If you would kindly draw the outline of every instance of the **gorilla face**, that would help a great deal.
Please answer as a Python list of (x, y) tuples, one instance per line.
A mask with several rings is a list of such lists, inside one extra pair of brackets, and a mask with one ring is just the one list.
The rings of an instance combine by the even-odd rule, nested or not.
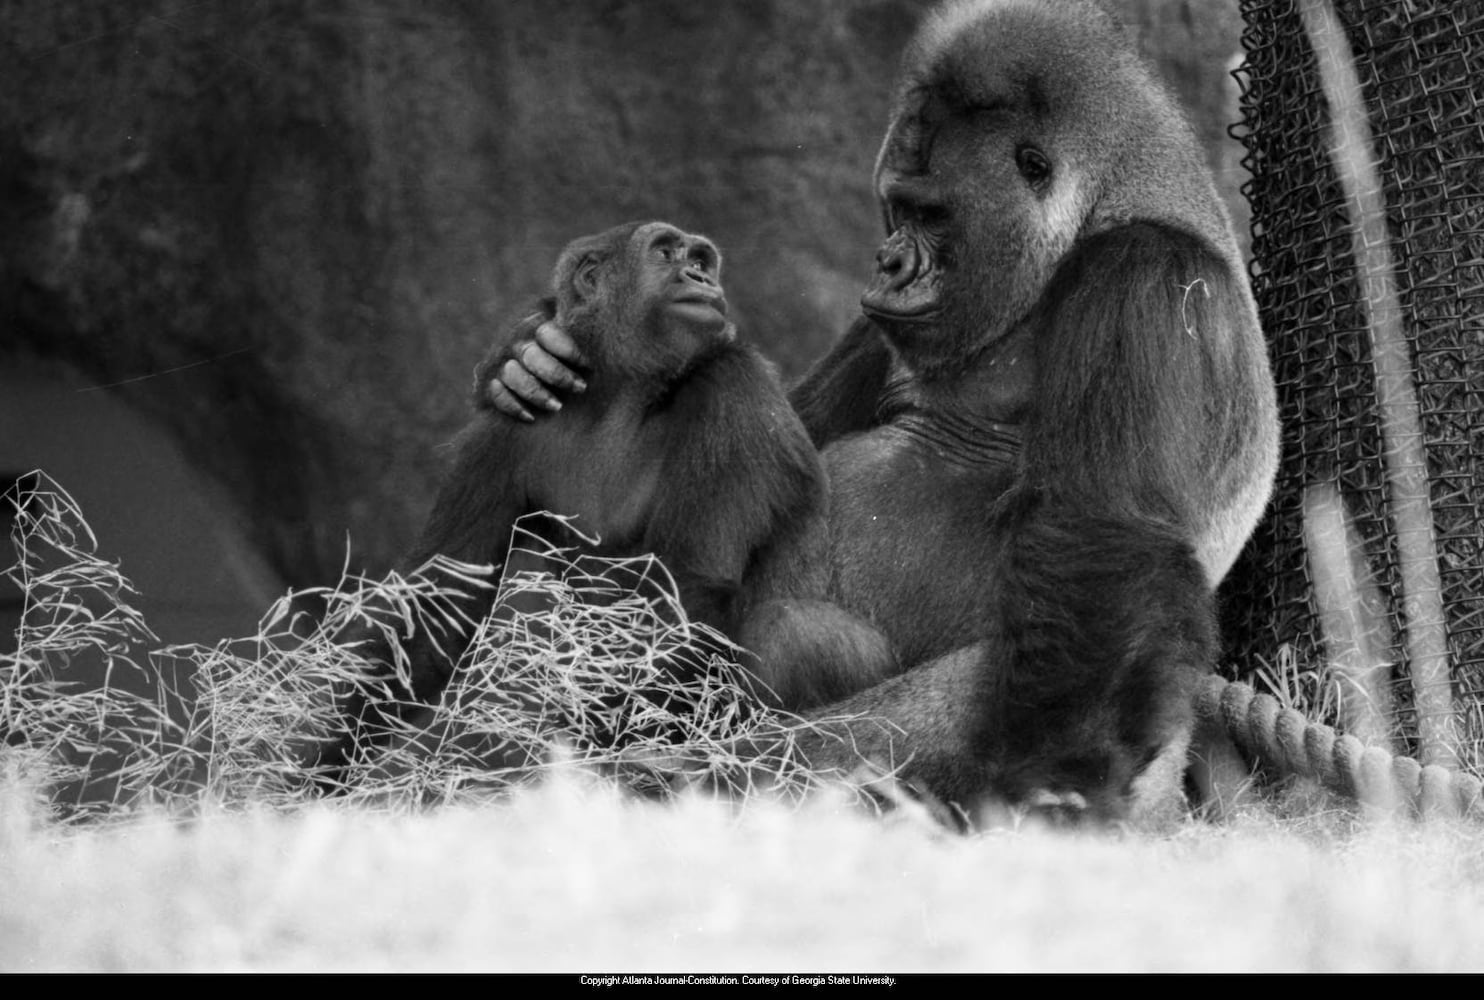
[(989, 44), (976, 33), (960, 44), (940, 49), (904, 89), (878, 159), (875, 186), (889, 235), (877, 255), (877, 272), (862, 297), (862, 309), (885, 330), (909, 366), (924, 374), (939, 374), (970, 359), (1010, 331), (1039, 300), (1058, 262), (1079, 239), (1092, 206), (1094, 186), (1081, 167), (1091, 159), (1107, 159), (1114, 143), (1106, 141), (1114, 123), (1099, 121), (1082, 80), (1069, 82), (1056, 61), (1031, 68), (1002, 52), (1016, 52), (1010, 26)]
[(720, 279), (722, 258), (712, 241), (661, 222), (629, 223), (571, 242), (559, 259), (552, 282), (557, 314), (608, 376), (616, 377), (670, 379), (710, 352), (734, 340), (735, 330), (727, 318), (727, 303)]
[(906, 143), (889, 142), (878, 171), (878, 191), (891, 233), (877, 255), (877, 273), (862, 297), (862, 308), (888, 333), (909, 364), (925, 373), (964, 362), (1006, 333), (1036, 302), (1054, 261), (1075, 236), (1075, 225), (1053, 216), (1052, 199), (1061, 180), (1051, 153), (1009, 110), (972, 108), (943, 110), (943, 102), (929, 98), (906, 129)]
[(877, 256), (877, 272), (861, 299), (861, 308), (885, 330), (908, 363), (926, 374), (965, 361), (1007, 333), (1037, 301), (1058, 260), (1075, 241), (1082, 221), (1073, 162), (1035, 113), (995, 97), (982, 104), (962, 104), (953, 93), (927, 91), (892, 124), (877, 167), (877, 189), (889, 233)]

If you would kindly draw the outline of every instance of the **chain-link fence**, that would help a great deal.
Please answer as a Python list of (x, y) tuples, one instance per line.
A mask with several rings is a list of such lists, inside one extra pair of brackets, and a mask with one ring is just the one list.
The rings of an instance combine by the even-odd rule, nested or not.
[(1243, 141), (1251, 174), (1253, 282), (1278, 381), (1284, 451), (1274, 506), (1223, 592), (1228, 644), (1235, 672), (1339, 680), (1341, 724), (1381, 719), (1399, 749), (1444, 763), (1457, 751), (1476, 767), (1484, 726), (1484, 371), (1484, 0), (1244, 0)]

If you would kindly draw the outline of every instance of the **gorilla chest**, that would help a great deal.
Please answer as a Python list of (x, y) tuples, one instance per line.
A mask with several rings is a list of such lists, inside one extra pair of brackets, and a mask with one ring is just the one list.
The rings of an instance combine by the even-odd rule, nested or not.
[(576, 529), (600, 539), (599, 552), (629, 552), (642, 538), (652, 513), (659, 485), (660, 447), (655, 435), (636, 423), (609, 419), (563, 435), (558, 445), (533, 464), (526, 506), (530, 511), (542, 510), (573, 518)]
[(912, 434), (888, 426), (832, 444), (824, 453), (831, 488), (830, 531), (834, 572), (831, 596), (840, 604), (867, 618), (890, 637), (904, 662), (916, 662), (980, 638), (992, 594), (995, 541), (989, 530), (992, 503), (1010, 487), (1015, 472), (1009, 461), (966, 461), (946, 455)]

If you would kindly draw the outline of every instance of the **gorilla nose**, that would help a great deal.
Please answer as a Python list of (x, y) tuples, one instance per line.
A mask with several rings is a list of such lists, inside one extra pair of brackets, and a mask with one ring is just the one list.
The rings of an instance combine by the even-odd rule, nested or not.
[(919, 252), (914, 241), (900, 231), (891, 236), (875, 255), (879, 279), (889, 291), (899, 291), (910, 285), (915, 279), (920, 268)]
[(887, 322), (921, 322), (929, 320), (939, 309), (940, 278), (931, 256), (932, 248), (914, 238), (908, 230), (900, 229), (888, 238), (876, 255), (877, 272), (862, 295), (861, 306), (867, 314)]

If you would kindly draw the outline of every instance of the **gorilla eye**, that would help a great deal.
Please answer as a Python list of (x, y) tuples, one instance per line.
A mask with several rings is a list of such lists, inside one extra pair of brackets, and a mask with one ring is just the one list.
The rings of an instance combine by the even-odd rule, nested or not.
[(1051, 177), (1052, 169), (1051, 163), (1041, 151), (1032, 146), (1027, 145), (1019, 148), (1016, 152), (1017, 167), (1023, 178), (1033, 187), (1042, 188)]

